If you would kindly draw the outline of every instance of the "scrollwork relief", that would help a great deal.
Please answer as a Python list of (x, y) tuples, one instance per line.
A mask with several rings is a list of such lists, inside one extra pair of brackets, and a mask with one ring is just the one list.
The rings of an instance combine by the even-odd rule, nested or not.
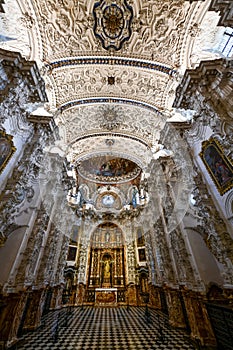
[[(121, 50), (122, 54), (127, 54), (140, 55), (149, 58), (153, 55), (160, 61), (174, 64), (178, 62), (180, 51), (180, 42), (185, 33), (185, 23), (189, 19), (192, 9), (190, 5), (182, 0), (171, 0), (169, 1), (157, 1), (152, 4), (149, 0), (143, 3), (129, 2), (133, 9), (134, 15), (132, 22), (132, 34), (130, 38), (123, 46)], [(44, 48), (44, 59), (49, 60), (72, 55), (77, 56), (84, 53), (95, 52), (104, 55), (105, 51), (100, 41), (95, 37), (93, 29), (94, 25), (94, 17), (92, 12), (94, 1), (88, 3), (82, 2), (76, 5), (63, 1), (54, 0), (49, 2), (41, 1), (37, 1), (37, 9), (40, 20), (40, 29), (44, 43), (48, 43)]]
[[(65, 128), (64, 133), (66, 137), (66, 142), (69, 143), (73, 141), (78, 135), (76, 129), (81, 134), (88, 132), (100, 130), (112, 131), (114, 130), (119, 132), (128, 133), (142, 138), (151, 143), (159, 140), (159, 133), (165, 123), (165, 119), (162, 115), (158, 115), (148, 110), (130, 106), (123, 106), (115, 104), (117, 105), (95, 106), (86, 106), (70, 109), (63, 112), (61, 116), (57, 118), (58, 123)], [(110, 112), (114, 116), (110, 117)]]
[[(68, 70), (66, 67), (53, 71), (53, 78), (56, 85), (56, 92), (57, 106), (59, 106), (70, 101), (84, 98), (86, 95), (95, 97), (97, 96), (124, 97), (134, 98), (137, 100), (142, 100), (154, 105), (161, 107), (164, 107), (163, 92), (170, 78), (165, 74), (148, 71), (131, 67), (122, 67), (117, 68), (107, 65), (93, 65), (91, 66), (74, 67), (70, 66)], [(109, 75), (115, 77), (115, 85), (109, 85), (108, 80)]]

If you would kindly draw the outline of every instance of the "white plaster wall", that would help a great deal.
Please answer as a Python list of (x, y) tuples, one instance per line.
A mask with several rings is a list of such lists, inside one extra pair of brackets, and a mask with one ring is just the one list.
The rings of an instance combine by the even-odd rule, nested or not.
[(220, 271), (215, 258), (209, 250), (200, 234), (191, 229), (187, 229), (187, 233), (188, 237), (191, 247), (194, 258), (201, 278), (207, 287), (210, 282), (215, 283), (219, 285), (223, 285), (223, 280), (221, 276)]
[(9, 236), (4, 245), (4, 246), (0, 247), (0, 284), (3, 284), (2, 285), (7, 282), (10, 273), (13, 265), (14, 263), (19, 249), (26, 229), (26, 227), (22, 227), (12, 232)]

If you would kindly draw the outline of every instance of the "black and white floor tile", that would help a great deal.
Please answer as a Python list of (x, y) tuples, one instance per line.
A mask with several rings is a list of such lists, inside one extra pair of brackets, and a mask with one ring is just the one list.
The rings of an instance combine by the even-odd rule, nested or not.
[(166, 319), (163, 315), (153, 310), (147, 310), (142, 307), (132, 307), (110, 308), (79, 307), (75, 308), (66, 308), (59, 310), (49, 312), (43, 319), (41, 327), (34, 332), (26, 334), (17, 346), (17, 350), (118, 350), (192, 350), (196, 349), (185, 334), (170, 327)]

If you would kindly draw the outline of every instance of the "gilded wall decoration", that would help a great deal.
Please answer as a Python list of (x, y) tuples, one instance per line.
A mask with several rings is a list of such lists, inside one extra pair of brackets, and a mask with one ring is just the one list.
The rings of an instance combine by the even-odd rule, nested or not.
[(91, 246), (94, 248), (118, 248), (123, 247), (124, 241), (121, 229), (115, 224), (111, 223), (112, 222), (108, 222), (103, 224), (99, 225), (93, 234), (91, 240)]
[(232, 161), (225, 156), (222, 148), (218, 142), (214, 138), (210, 138), (210, 139), (202, 143), (202, 150), (200, 156), (206, 167), (220, 194), (222, 195), (228, 191), (233, 187), (233, 166)]
[(15, 151), (16, 151), (16, 149), (14, 145), (12, 140), (13, 136), (10, 135), (5, 133), (4, 131), (0, 130), (0, 173), (2, 172), (10, 159)]
[(96, 294), (96, 304), (99, 305), (105, 305), (105, 304), (109, 305), (116, 304), (116, 292), (114, 291), (97, 291)]
[(93, 286), (97, 287), (108, 288), (113, 286), (117, 287), (124, 285), (124, 277), (125, 273), (124, 268), (124, 240), (121, 229), (116, 225), (111, 222), (106, 222), (106, 223), (99, 225), (95, 230), (91, 238), (90, 263), (88, 268), (89, 280), (88, 284), (93, 287)]
[(133, 16), (133, 10), (131, 6), (129, 6), (126, 0), (122, 0), (114, 3), (108, 3), (110, 2), (105, 0), (96, 2), (94, 6), (93, 13), (95, 21), (94, 30), (96, 37), (100, 39), (104, 48), (108, 50), (108, 49), (112, 48), (116, 50), (120, 50), (122, 46), (125, 41), (129, 40), (132, 32), (131, 29), (131, 24)]

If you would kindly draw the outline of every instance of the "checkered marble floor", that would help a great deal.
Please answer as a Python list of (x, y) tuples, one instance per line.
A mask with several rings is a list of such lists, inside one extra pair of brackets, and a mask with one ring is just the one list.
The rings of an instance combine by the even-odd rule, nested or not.
[(151, 309), (146, 312), (146, 309), (142, 307), (100, 308), (88, 307), (66, 308), (60, 310), (49, 312), (43, 319), (42, 326), (34, 332), (26, 334), (17, 346), (17, 350), (80, 350), (163, 350), (173, 350), (177, 349), (182, 350), (194, 350), (195, 348), (189, 341), (186, 335), (170, 327), (163, 315)]

